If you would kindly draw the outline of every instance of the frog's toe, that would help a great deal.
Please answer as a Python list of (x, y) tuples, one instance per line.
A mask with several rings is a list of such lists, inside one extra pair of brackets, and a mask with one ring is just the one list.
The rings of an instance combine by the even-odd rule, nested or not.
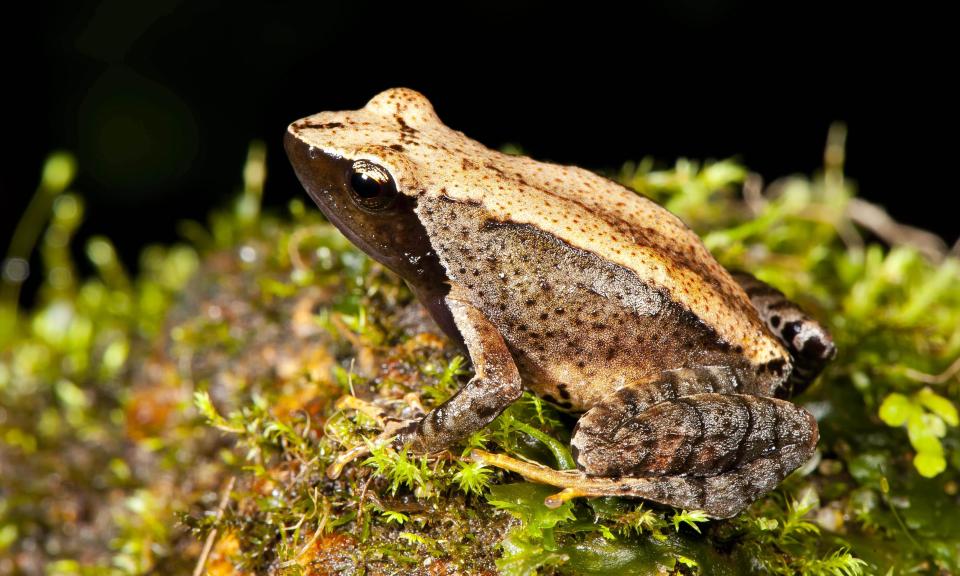
[(375, 421), (379, 427), (383, 428), (385, 424), (385, 420), (387, 413), (386, 409), (373, 403), (363, 400), (352, 395), (343, 395), (335, 402), (335, 408), (342, 411), (347, 410), (353, 410), (362, 413)]
[(534, 482), (560, 487), (574, 487), (578, 482), (586, 477), (582, 472), (574, 470), (558, 470), (533, 462), (522, 461), (504, 454), (493, 453), (478, 449), (473, 449), (469, 454), (470, 458), (475, 461), (517, 473)]
[[(338, 478), (347, 465), (361, 457), (369, 455), (372, 448), (390, 444), (397, 450), (410, 443), (410, 438), (414, 437), (420, 419), (409, 420), (383, 417), (383, 431), (370, 441), (353, 447), (338, 455), (335, 459), (326, 469), (327, 476), (332, 479)], [(410, 445), (414, 452), (420, 452), (414, 444)]]
[(372, 420), (381, 432), (371, 440), (350, 448), (338, 455), (326, 470), (327, 476), (332, 479), (339, 477), (346, 466), (359, 458), (369, 455), (372, 448), (390, 444), (397, 450), (408, 444), (413, 451), (419, 452), (416, 445), (411, 443), (411, 439), (415, 438), (417, 428), (425, 410), (416, 395), (408, 394), (404, 399), (404, 407), (398, 411), (395, 406), (392, 410), (378, 404), (364, 400), (352, 395), (345, 395), (339, 398), (335, 405), (337, 410), (346, 411), (351, 410), (363, 415)]
[(350, 449), (338, 455), (330, 465), (326, 469), (326, 474), (328, 478), (335, 479), (339, 477), (346, 466), (358, 458), (369, 455), (371, 450), (369, 445), (365, 444), (361, 444)]

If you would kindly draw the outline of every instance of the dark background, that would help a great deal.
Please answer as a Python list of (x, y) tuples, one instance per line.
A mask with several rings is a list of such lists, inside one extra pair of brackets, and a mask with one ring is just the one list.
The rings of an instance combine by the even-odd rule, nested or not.
[(535, 157), (605, 169), (650, 154), (667, 165), (677, 157), (716, 158), (736, 156), (767, 179), (818, 169), (828, 125), (838, 119), (849, 124), (848, 171), (866, 198), (885, 204), (898, 219), (934, 230), (952, 243), (960, 233), (956, 209), (957, 43), (948, 18), (918, 5), (883, 8), (875, 4), (854, 9), (828, 5), (685, 0), (634, 8), (588, 2), (574, 5), (496, 2), (413, 8), (411, 3), (108, 1), (35, 4), (16, 18), (8, 13), (4, 37), (5, 165), (0, 174), (2, 245), (35, 188), (43, 158), (54, 148), (75, 151), (81, 170), (75, 187), (88, 201), (82, 236), (100, 232), (112, 238), (130, 265), (144, 243), (176, 240), (176, 221), (203, 218), (210, 208), (230, 198), (239, 184), (248, 142), (257, 137), (268, 143), (269, 173), (266, 202), (278, 206), (301, 192), (282, 154), (281, 137), (288, 122), (322, 110), (356, 108), (381, 89), (404, 84), (426, 93), (446, 123), (491, 146), (517, 142)]

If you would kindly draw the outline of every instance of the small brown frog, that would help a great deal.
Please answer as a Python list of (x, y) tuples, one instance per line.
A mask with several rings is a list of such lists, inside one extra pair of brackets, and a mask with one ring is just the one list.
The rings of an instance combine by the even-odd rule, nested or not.
[(827, 330), (774, 289), (746, 274), (731, 274), (717, 263), (694, 233), (673, 214), (623, 186), (585, 170), (496, 152), (442, 124), (425, 96), (408, 89), (388, 89), (358, 111), (322, 112), (289, 125), (284, 147), (302, 184), (329, 220), (365, 252), (403, 277), (443, 330), (466, 347), (476, 375), (448, 401), (399, 431), (397, 440), (420, 452), (440, 451), (485, 426), (521, 395), (523, 385), (566, 411), (581, 413), (570, 444), (579, 470), (560, 471), (478, 451), (477, 458), (565, 489), (546, 502), (553, 507), (575, 496), (613, 495), (639, 497), (720, 517), (735, 515), (811, 457), (818, 440), (817, 422), (809, 412), (783, 399), (804, 390), (836, 353)]

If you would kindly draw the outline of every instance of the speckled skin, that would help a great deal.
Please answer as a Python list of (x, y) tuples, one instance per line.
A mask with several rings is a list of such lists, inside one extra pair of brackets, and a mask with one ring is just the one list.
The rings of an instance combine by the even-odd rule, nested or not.
[(659, 288), (637, 280), (635, 274), (588, 251), (577, 249), (530, 224), (503, 223), (489, 220), (483, 207), (427, 198), (420, 201), (423, 221), (452, 283), (458, 286), (463, 297), (485, 313), (507, 341), (526, 384), (549, 401), (571, 411), (585, 411), (603, 401), (610, 393), (626, 385), (651, 380), (664, 371), (689, 366), (722, 365), (732, 368), (743, 391), (768, 395), (784, 376), (781, 371), (754, 365), (740, 353), (740, 346), (727, 343), (709, 326)]
[[(774, 397), (811, 381), (835, 351), (824, 329), (772, 289), (747, 275), (732, 276), (714, 260), (696, 235), (671, 213), (616, 183), (579, 168), (549, 164), (496, 152), (443, 125), (424, 96), (411, 90), (395, 89), (378, 94), (361, 110), (318, 114), (290, 124), (284, 144), (302, 183), (326, 215), (360, 247), (404, 277), (444, 329), (466, 345), (478, 374), (462, 391), (400, 436), (422, 450), (439, 450), (487, 424), (520, 394), (520, 382), (564, 409), (584, 413), (571, 443), (580, 469), (589, 476), (683, 477), (712, 478), (711, 482), (775, 484), (810, 455), (817, 441), (816, 422), (804, 410)], [(356, 174), (367, 171), (357, 161), (373, 164), (380, 187), (358, 193)], [(710, 504), (717, 516), (746, 505), (752, 498), (744, 486), (730, 502)], [(385, 204), (373, 209), (357, 200), (366, 193)], [(649, 490), (635, 494), (663, 502), (675, 502)], [(769, 477), (762, 479), (743, 471), (764, 469)], [(677, 505), (708, 504), (687, 499)], [(787, 320), (774, 326), (772, 314)]]

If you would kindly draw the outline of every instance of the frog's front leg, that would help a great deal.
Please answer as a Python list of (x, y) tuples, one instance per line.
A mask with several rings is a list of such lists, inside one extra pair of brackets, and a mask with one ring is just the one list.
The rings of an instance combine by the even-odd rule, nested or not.
[(522, 389), (519, 373), (513, 358), (500, 332), (479, 310), (462, 300), (448, 295), (446, 302), (473, 363), (475, 375), (469, 382), (448, 400), (428, 413), (419, 421), (414, 423), (398, 435), (398, 443), (408, 444), (417, 452), (435, 452), (445, 448), (481, 429), (498, 416), (503, 410), (520, 397)]

